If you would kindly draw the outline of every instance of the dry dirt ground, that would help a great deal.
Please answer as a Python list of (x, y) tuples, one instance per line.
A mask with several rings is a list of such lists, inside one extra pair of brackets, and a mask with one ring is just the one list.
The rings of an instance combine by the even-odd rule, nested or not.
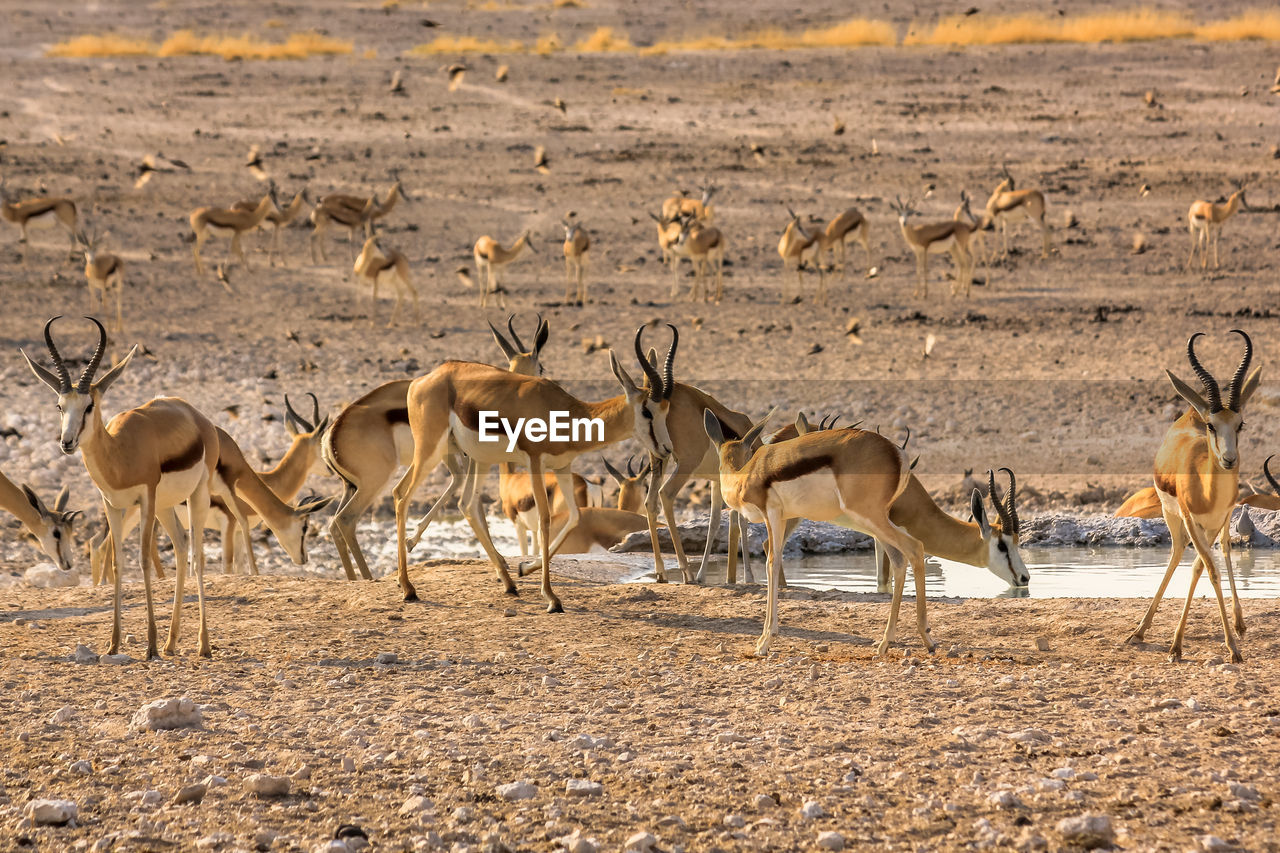
[[(482, 232), (507, 240), (530, 228), (539, 249), (510, 268), (508, 308), (551, 320), (547, 373), (588, 396), (616, 393), (596, 337), (626, 349), (637, 326), (657, 318), (682, 328), (676, 373), (743, 411), (832, 411), (910, 438), (927, 485), (950, 487), (967, 467), (1012, 466), (1025, 484), (1069, 503), (1098, 483), (1118, 493), (1144, 484), (1173, 400), (1163, 370), (1190, 375), (1181, 349), (1201, 329), (1205, 362), (1224, 378), (1236, 364), (1235, 326), (1253, 334), (1264, 379), (1243, 440), (1246, 477), (1277, 448), (1275, 214), (1241, 213), (1225, 227), (1220, 271), (1186, 272), (1186, 209), (1194, 198), (1218, 199), (1246, 179), (1256, 208), (1277, 205), (1272, 47), (1264, 44), (1156, 44), (621, 55), (406, 57), (402, 52), (443, 32), (529, 40), (553, 30), (569, 42), (609, 23), (641, 43), (676, 35), (819, 26), (884, 8), (815, 3), (779, 22), (775, 5), (660, 3), (473, 10), (457, 4), (9, 3), (0, 43), (0, 157), (6, 192), (68, 194), (127, 263), (125, 328), (111, 351), (143, 350), (104, 404), (113, 413), (162, 393), (183, 395), (237, 435), (253, 459), (279, 455), (281, 394), (315, 391), (330, 411), (381, 382), (424, 372), (446, 357), (495, 360), (483, 313), (455, 275)], [(225, 830), (242, 847), (263, 827), (309, 847), (343, 822), (360, 822), (389, 850), (435, 831), (444, 841), (543, 849), (577, 825), (613, 849), (638, 829), (660, 835), (662, 848), (811, 847), (819, 829), (839, 829), (853, 844), (937, 848), (1055, 836), (1056, 819), (1093, 810), (1112, 815), (1126, 849), (1195, 847), (1206, 832), (1255, 850), (1271, 845), (1274, 607), (1252, 602), (1241, 672), (1164, 664), (1158, 650), (1117, 650), (1142, 603), (934, 602), (938, 638), (962, 651), (918, 666), (869, 659), (885, 606), (863, 600), (788, 601), (779, 653), (766, 662), (745, 659), (760, 618), (759, 590), (634, 590), (562, 582), (571, 614), (552, 619), (526, 593), (512, 620), (478, 565), (431, 568), (422, 606), (402, 608), (392, 584), (307, 586), (293, 579), (211, 579), (216, 659), (94, 669), (64, 662), (81, 640), (100, 650), (110, 620), (103, 591), (7, 590), (1, 647), (5, 845), (33, 836), (45, 851), (132, 830), (134, 848), (165, 849)], [(261, 196), (243, 156), (258, 144), (282, 194), (384, 191), (396, 174), (417, 200), (388, 216), (385, 239), (410, 257), (423, 313), (387, 331), (370, 325), (367, 289), (352, 281), (344, 238), (331, 239), (328, 263), (311, 264), (304, 229), (283, 234), (289, 265), (268, 269), (263, 249), (227, 269), (235, 294), (193, 276), (185, 219), (193, 207)], [(54, 398), (32, 378), (15, 349), (40, 352), (40, 327), (51, 314), (85, 314), (88, 295), (60, 234), (39, 231), (22, 266), (15, 227), (0, 229), (1, 468), (49, 492), (68, 482), (76, 507), (97, 507), (81, 462), (56, 452)], [(949, 260), (935, 261), (928, 299), (913, 299), (914, 269), (888, 204), (902, 194), (935, 218), (949, 217), (963, 189), (985, 199), (1004, 164), (1047, 195), (1056, 253), (1041, 261), (1029, 228), (967, 301), (947, 297)], [(216, 58), (49, 59), (48, 44), (110, 29), (159, 37), (182, 28), (272, 34), (315, 28), (356, 43), (353, 56), (282, 63), (228, 63)], [(729, 242), (725, 302), (714, 306), (671, 300), (648, 215), (672, 191), (712, 179), (719, 223)], [(851, 270), (834, 284), (831, 305), (779, 304), (784, 206), (824, 219), (853, 204), (870, 216), (876, 278)], [(565, 306), (557, 221), (573, 209), (593, 234), (589, 305)], [(180, 694), (210, 706), (204, 731), (126, 734), (126, 720), (143, 701)], [(15, 831), (26, 800), (48, 794), (81, 801), (81, 829)], [(247, 797), (242, 778), (261, 760), (272, 773), (314, 768), (281, 802)], [(1016, 793), (1023, 806), (992, 805), (993, 791), (1024, 788), (1067, 765), (1099, 779)], [(216, 773), (230, 780), (199, 806), (165, 806), (179, 783)], [(1197, 605), (1187, 652), (1202, 661), (1220, 649), (1212, 611)], [(159, 150), (192, 166), (133, 190), (136, 164)], [(540, 791), (525, 803), (495, 802), (493, 786), (527, 777)], [(566, 778), (601, 781), (601, 797), (565, 801)], [(69, 356), (92, 342), (70, 319), (59, 331)], [(441, 68), (461, 58), (472, 69), (453, 93)], [(1151, 700), (1194, 698), (1204, 710), (1153, 710)], [(413, 793), (435, 802), (430, 813), (397, 815)], [(801, 822), (798, 808), (815, 798), (832, 816)], [(1242, 5), (1170, 6), (1226, 18)], [(130, 630), (140, 635), (139, 589), (129, 586)], [(550, 174), (532, 170), (535, 146), (547, 147)], [(1259, 789), (1256, 803), (1227, 790), (1233, 780)], [(1167, 637), (1176, 605), (1169, 604), (1154, 634)], [(227, 244), (213, 241), (205, 257), (223, 263)], [(158, 789), (158, 807), (125, 795)], [(1025, 12), (1027, 4), (1002, 3), (983, 12)], [(46, 722), (63, 705), (75, 711), (67, 723)], [(93, 762), (88, 777), (67, 770), (79, 758)], [(399, 69), (407, 95), (387, 91)], [(371, 665), (386, 650), (405, 663)], [(609, 741), (581, 749), (579, 734)]]

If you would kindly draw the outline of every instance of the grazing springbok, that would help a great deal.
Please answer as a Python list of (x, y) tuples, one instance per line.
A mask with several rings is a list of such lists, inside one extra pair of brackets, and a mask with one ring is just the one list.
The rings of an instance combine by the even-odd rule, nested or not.
[(67, 572), (71, 571), (72, 524), (81, 511), (66, 511), (69, 489), (64, 486), (51, 507), (47, 506), (27, 484), (17, 485), (0, 472), (0, 508), (10, 513), (20, 522), (22, 531), (60, 570)]
[(496, 295), (499, 304), (505, 305), (505, 299), (501, 290), (499, 273), (507, 266), (518, 258), (522, 250), (527, 247), (530, 251), (536, 253), (537, 249), (530, 240), (530, 232), (525, 230), (510, 248), (504, 248), (492, 237), (484, 235), (477, 239), (473, 248), (473, 256), (481, 289), (479, 303), (481, 308), (486, 307), (490, 295)]
[(29, 241), (28, 229), (32, 226), (59, 225), (67, 232), (69, 240), (69, 256), (74, 259), (76, 251), (77, 211), (74, 201), (66, 197), (43, 197), (15, 200), (10, 198), (4, 191), (4, 179), (0, 179), (0, 218), (17, 225), (21, 231), (20, 243), (23, 247), (21, 263), (26, 264)]
[(1195, 200), (1188, 210), (1188, 225), (1191, 242), (1191, 249), (1187, 262), (1187, 269), (1192, 268), (1197, 249), (1201, 250), (1201, 269), (1207, 269), (1209, 248), (1212, 244), (1214, 268), (1219, 268), (1219, 258), (1218, 247), (1221, 230), (1226, 221), (1242, 208), (1248, 208), (1244, 186), (1240, 186), (1229, 197), (1225, 203), (1217, 204), (1202, 200)]

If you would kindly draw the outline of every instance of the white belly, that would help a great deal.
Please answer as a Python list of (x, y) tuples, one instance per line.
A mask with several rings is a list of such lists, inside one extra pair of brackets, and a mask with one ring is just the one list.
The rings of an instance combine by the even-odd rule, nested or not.
[(392, 426), (391, 431), (397, 458), (400, 465), (407, 466), (412, 463), (414, 454), (414, 442), (411, 430), (407, 424), (397, 423)]
[(829, 469), (822, 469), (795, 479), (774, 483), (770, 489), (769, 501), (779, 501), (786, 518), (796, 517), (829, 522), (842, 514), (836, 495), (837, 484), (835, 474)]
[(955, 237), (952, 235), (937, 241), (930, 244), (927, 248), (928, 253), (950, 252), (955, 244)]

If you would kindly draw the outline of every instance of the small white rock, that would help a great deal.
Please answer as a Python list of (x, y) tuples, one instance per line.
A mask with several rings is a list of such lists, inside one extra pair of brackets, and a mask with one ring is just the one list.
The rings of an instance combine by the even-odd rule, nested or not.
[(416, 795), (408, 798), (400, 808), (399, 814), (404, 815), (411, 815), (430, 810), (434, 808), (434, 804), (429, 798), (420, 795)]
[(1072, 768), (1066, 767), (1056, 769), (1050, 774), (1052, 778), (1064, 780), (1070, 780), (1076, 778), (1076, 771)]
[(50, 718), (48, 723), (53, 724), (59, 724), (67, 722), (74, 718), (75, 714), (75, 709), (70, 705), (59, 708)]
[(987, 798), (987, 803), (1004, 808), (1012, 808), (1021, 806), (1022, 804), (1018, 797), (1012, 791), (1006, 790), (992, 792)]
[(1050, 646), (1048, 638), (1043, 636), (1035, 638), (1035, 645), (1037, 649), (1042, 652), (1047, 652), (1050, 650)]
[(644, 831), (640, 831), (635, 833), (626, 840), (624, 849), (628, 851), (635, 851), (635, 853), (651, 853), (658, 840), (653, 834)]
[(713, 742), (724, 744), (745, 742), (746, 738), (734, 732), (718, 732), (713, 738)]
[(845, 839), (841, 833), (834, 831), (823, 831), (818, 834), (816, 843), (818, 847), (825, 850), (840, 851), (844, 849), (845, 845)]
[(74, 773), (84, 775), (88, 775), (93, 772), (93, 768), (91, 762), (87, 760), (78, 760), (69, 764), (69, 770)]
[(803, 818), (812, 820), (825, 816), (826, 812), (822, 805), (816, 801), (811, 800), (805, 802), (801, 808), (800, 813)]
[(385, 652), (377, 655), (375, 659), (375, 663), (383, 665), (388, 665), (398, 663), (398, 655), (393, 652)]
[(734, 813), (725, 816), (722, 821), (723, 825), (730, 828), (739, 829), (745, 827), (746, 823), (745, 819), (742, 815)]
[(1087, 814), (1079, 816), (1064, 818), (1058, 822), (1056, 828), (1067, 842), (1088, 849), (1110, 846), (1114, 843), (1115, 833), (1110, 817), (1105, 815)]
[(270, 797), (287, 796), (290, 790), (291, 780), (286, 776), (275, 776), (266, 774), (256, 773), (247, 777), (245, 781), (246, 788), (252, 793), (261, 797)]
[(178, 804), (197, 803), (201, 802), (207, 793), (208, 789), (208, 785), (201, 783), (182, 786), (174, 796), (173, 803)]
[(1233, 851), (1238, 849), (1235, 845), (1217, 836), (1211, 834), (1207, 834), (1199, 837), (1198, 841), (1201, 849), (1207, 853), (1220, 853), (1223, 851)]
[(1251, 786), (1236, 782), (1229, 782), (1227, 787), (1230, 796), (1236, 799), (1253, 802), (1260, 800), (1260, 795), (1256, 788)]
[(530, 799), (537, 795), (538, 789), (534, 784), (524, 780), (497, 786), (496, 792), (500, 798), (509, 802)]
[(83, 644), (78, 644), (75, 650), (73, 658), (74, 662), (80, 664), (94, 664), (99, 662), (99, 655)]
[(568, 779), (566, 782), (566, 795), (570, 797), (589, 797), (600, 796), (603, 792), (603, 784), (585, 779)]
[(776, 807), (777, 804), (773, 797), (766, 794), (757, 794), (752, 801), (753, 807), (759, 811)]
[(200, 710), (192, 700), (186, 697), (156, 700), (142, 706), (134, 715), (130, 724), (131, 729), (156, 731), (195, 727), (202, 725), (202, 715)]
[(62, 826), (74, 821), (78, 815), (78, 807), (76, 803), (69, 800), (53, 799), (37, 799), (29, 802), (24, 810), (26, 815), (34, 825)]
[(133, 658), (124, 652), (119, 654), (105, 654), (100, 656), (99, 663), (110, 665), (126, 665), (133, 662)]

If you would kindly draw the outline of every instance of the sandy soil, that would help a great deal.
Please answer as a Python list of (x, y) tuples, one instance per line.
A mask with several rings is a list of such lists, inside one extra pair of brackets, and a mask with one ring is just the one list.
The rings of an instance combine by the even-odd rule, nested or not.
[[(29, 797), (67, 797), (80, 804), (80, 827), (21, 831), (45, 851), (116, 836), (118, 849), (171, 849), (226, 832), (223, 850), (250, 847), (257, 832), (280, 833), (272, 849), (308, 849), (346, 823), (359, 823), (381, 849), (553, 849), (552, 840), (578, 832), (617, 850), (636, 832), (652, 832), (664, 850), (813, 849), (819, 831), (840, 831), (851, 848), (949, 849), (986, 844), (1061, 847), (1058, 820), (1086, 813), (1109, 815), (1123, 849), (1192, 849), (1208, 833), (1251, 850), (1270, 849), (1277, 831), (1270, 807), (1276, 784), (1276, 607), (1251, 601), (1244, 666), (1203, 665), (1220, 648), (1214, 613), (1205, 602), (1194, 607), (1183, 666), (1168, 666), (1161, 646), (1119, 647), (1116, 641), (1140, 616), (1141, 601), (932, 601), (929, 608), (940, 654), (930, 659), (905, 625), (902, 650), (872, 658), (889, 606), (882, 598), (792, 590), (782, 605), (783, 634), (767, 662), (748, 658), (763, 607), (762, 588), (628, 587), (559, 580), (569, 613), (547, 617), (529, 580), (517, 599), (506, 598), (483, 564), (468, 562), (417, 570), (422, 605), (399, 605), (392, 581), (351, 585), (276, 578), (211, 580), (215, 660), (195, 660), (191, 635), (173, 661), (117, 665), (68, 662), (79, 641), (101, 652), (110, 611), (106, 594), (82, 589), (17, 592), (0, 613), (0, 708), (6, 721), (0, 820), (9, 833)], [(129, 731), (129, 719), (145, 701), (185, 695), (204, 707), (203, 728), (162, 732)], [(285, 797), (259, 798), (244, 787), (250, 774), (291, 775), (306, 767)], [(226, 778), (197, 805), (171, 804), (177, 789), (213, 776)], [(497, 788), (523, 779), (537, 788), (530, 799), (507, 802)], [(1149, 638), (1166, 642), (1178, 607), (1167, 603)], [(131, 590), (125, 626), (141, 638), (140, 596)], [(580, 799), (567, 793), (573, 778), (600, 783), (601, 793)], [(414, 795), (431, 801), (425, 811), (401, 810)], [(800, 809), (814, 800), (826, 816), (804, 819)], [(92, 763), (87, 775), (70, 768), (77, 760)], [(71, 718), (50, 722), (66, 706)]]
[[(641, 43), (686, 32), (742, 32), (778, 24), (775, 6), (747, 2), (734, 20), (695, 4), (475, 11), (455, 3), (159, 4), (14, 4), (1, 40), (0, 153), (7, 192), (67, 194), (128, 264), (125, 327), (111, 353), (143, 349), (105, 403), (113, 413), (162, 393), (182, 394), (235, 434), (253, 460), (279, 456), (281, 395), (314, 391), (331, 412), (378, 383), (424, 372), (446, 357), (496, 360), (483, 315), (455, 275), (482, 232), (507, 240), (529, 227), (540, 250), (509, 270), (509, 309), (551, 319), (547, 372), (587, 397), (615, 393), (604, 354), (585, 345), (596, 338), (625, 348), (640, 323), (674, 321), (683, 333), (676, 373), (742, 411), (835, 412), (910, 438), (929, 487), (952, 490), (965, 468), (1014, 467), (1032, 506), (1111, 510), (1125, 490), (1144, 485), (1173, 401), (1163, 370), (1189, 375), (1181, 347), (1201, 329), (1205, 362), (1225, 378), (1238, 358), (1231, 327), (1252, 333), (1265, 376), (1244, 437), (1244, 474), (1254, 479), (1277, 441), (1271, 359), (1276, 350), (1275, 215), (1239, 214), (1224, 231), (1220, 272), (1186, 273), (1186, 207), (1249, 178), (1253, 205), (1275, 206), (1273, 48), (1259, 44), (1033, 46), (949, 51), (897, 49), (634, 56), (470, 56), (465, 84), (449, 93), (442, 68), (458, 57), (405, 58), (401, 52), (442, 32), (528, 40), (553, 30), (569, 41), (612, 23)], [(426, 606), (402, 607), (392, 586), (211, 578), (216, 659), (126, 665), (103, 673), (65, 661), (80, 641), (101, 652), (110, 617), (104, 591), (6, 589), (0, 641), (4, 846), (29, 836), (49, 851), (123, 832), (118, 849), (168, 849), (225, 830), (227, 847), (247, 847), (261, 828), (308, 848), (346, 822), (362, 823), (385, 849), (434, 843), (543, 849), (578, 826), (609, 849), (646, 829), (667, 849), (811, 847), (819, 830), (840, 830), (853, 845), (943, 848), (992, 842), (1061, 844), (1057, 819), (1094, 811), (1111, 815), (1125, 848), (1194, 848), (1207, 832), (1254, 850), (1272, 846), (1275, 608), (1251, 602), (1242, 670), (1165, 665), (1158, 649), (1116, 649), (1142, 603), (933, 602), (937, 637), (960, 654), (906, 666), (869, 657), (886, 612), (884, 603), (793, 593), (778, 653), (765, 663), (747, 659), (761, 612), (758, 590), (635, 589), (561, 582), (570, 615), (544, 618), (533, 594), (504, 602), (478, 564), (419, 569)], [(342, 237), (329, 242), (330, 263), (310, 264), (304, 229), (284, 234), (288, 266), (267, 268), (265, 246), (228, 270), (235, 295), (193, 277), (185, 217), (192, 208), (261, 195), (242, 161), (258, 143), (282, 193), (384, 190), (396, 174), (418, 200), (389, 216), (386, 240), (411, 257), (424, 317), (388, 330), (370, 327), (367, 290), (352, 281)], [(89, 309), (79, 266), (65, 263), (62, 234), (40, 231), (23, 267), (12, 225), (0, 230), (6, 310), (0, 314), (0, 468), (48, 493), (68, 482), (76, 507), (98, 504), (81, 462), (56, 450), (54, 401), (13, 350), (37, 353), (44, 320)], [(934, 262), (928, 300), (911, 299), (915, 272), (888, 205), (896, 195), (915, 197), (928, 216), (949, 217), (963, 188), (984, 199), (1004, 163), (1047, 195), (1056, 255), (1042, 262), (1029, 228), (967, 301), (947, 297), (949, 260)], [(257, 31), (268, 18), (356, 41), (354, 56), (285, 63), (230, 63), (208, 58), (73, 60), (43, 58), (44, 46), (85, 32)], [(672, 190), (715, 180), (718, 222), (731, 243), (724, 304), (672, 302), (648, 214)], [(852, 271), (833, 285), (832, 305), (778, 304), (785, 207), (827, 219), (852, 203), (871, 217), (876, 279)], [(591, 303), (565, 306), (557, 221), (572, 208), (592, 230)], [(205, 729), (171, 734), (127, 733), (127, 719), (144, 701), (183, 694), (207, 706)], [(81, 803), (82, 828), (13, 832), (28, 798), (66, 795)], [(286, 799), (260, 802), (242, 788), (259, 761), (273, 774), (313, 768)], [(1209, 606), (1196, 604), (1187, 653), (1201, 662), (1221, 649)], [(883, 10), (812, 3), (784, 24), (796, 30)], [(193, 167), (132, 189), (136, 164), (158, 150)], [(166, 806), (179, 785), (214, 774), (230, 780), (199, 806)], [(527, 777), (539, 791), (514, 805), (495, 799), (495, 786)], [(566, 800), (566, 778), (601, 781), (601, 797)], [(64, 350), (87, 353), (88, 331), (64, 320)], [(1099, 778), (1037, 790), (1061, 766)], [(129, 630), (140, 635), (139, 587), (129, 586)], [(419, 816), (397, 811), (418, 793), (435, 804)], [(1151, 707), (1165, 698), (1196, 699), (1203, 710)], [(831, 816), (801, 821), (799, 807), (812, 798)], [(547, 147), (551, 174), (532, 170), (534, 146)], [(1177, 605), (1168, 605), (1152, 636), (1167, 638)], [(7, 568), (29, 566), (32, 552), (5, 552)], [(1004, 808), (988, 798), (1006, 788), (1024, 805)], [(1232, 781), (1258, 788), (1258, 802), (1227, 790)], [(225, 262), (226, 243), (211, 242), (205, 257)], [(377, 653), (396, 652), (402, 663), (373, 665)], [(386, 91), (400, 69), (408, 96)], [(159, 806), (127, 795), (160, 790)], [(1026, 10), (1006, 1), (983, 12)]]

